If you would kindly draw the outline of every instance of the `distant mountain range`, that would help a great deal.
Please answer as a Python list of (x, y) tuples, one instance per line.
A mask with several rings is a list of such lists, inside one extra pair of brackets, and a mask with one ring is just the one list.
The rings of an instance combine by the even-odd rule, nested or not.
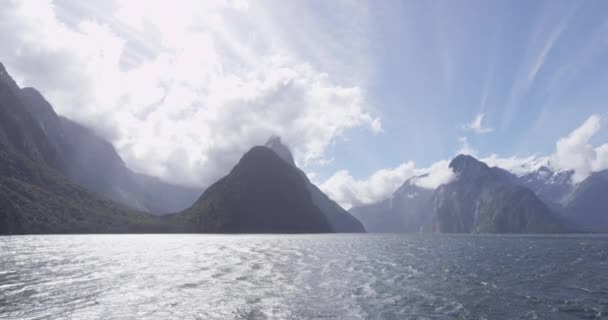
[(256, 146), (246, 152), (230, 173), (203, 191), (166, 183), (157, 178), (134, 172), (128, 168), (112, 145), (86, 126), (56, 114), (53, 108), (39, 92), (32, 88), (19, 88), (0, 63), (0, 234), (47, 233), (126, 233), (149, 232), (236, 233), (294, 233), (371, 232), (510, 233), (608, 232), (608, 171), (596, 172), (580, 183), (572, 184), (572, 171), (553, 171), (549, 165), (534, 166), (534, 170), (516, 174), (484, 163), (470, 156), (459, 155), (448, 164), (457, 177), (453, 181), (433, 189), (421, 187), (417, 181), (425, 176), (411, 177), (387, 199), (346, 211), (314, 185), (297, 166), (289, 149), (278, 137), (273, 137), (263, 146)]
[(416, 185), (416, 181), (424, 176), (416, 176), (407, 180), (389, 198), (379, 202), (352, 208), (349, 211), (362, 222), (368, 232), (393, 233), (400, 233), (405, 232), (409, 233), (422, 231), (422, 227), (428, 224), (430, 205), (433, 194), (433, 190), (420, 187)]
[(497, 233), (545, 233), (568, 232), (608, 232), (608, 171), (596, 172), (579, 184), (572, 184), (573, 171), (554, 171), (547, 165), (540, 165), (532, 171), (516, 175), (506, 170), (496, 167), (490, 167), (471, 156), (459, 155), (451, 161), (450, 166), (458, 178), (435, 189), (427, 189), (417, 186), (413, 183), (419, 176), (408, 180), (388, 199), (372, 204), (351, 208), (350, 212), (362, 221), (369, 232), (406, 232)]

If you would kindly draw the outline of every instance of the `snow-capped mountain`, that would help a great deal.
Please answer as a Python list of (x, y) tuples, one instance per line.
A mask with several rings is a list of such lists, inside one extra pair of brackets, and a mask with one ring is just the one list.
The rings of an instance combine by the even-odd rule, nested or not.
[(467, 155), (459, 155), (451, 161), (449, 165), (457, 176), (455, 180), (447, 184), (442, 185), (433, 193), (432, 206), (430, 212), (431, 222), (427, 228), (435, 232), (448, 233), (550, 233), (566, 231), (562, 226), (561, 219), (554, 214), (529, 188), (519, 185), (513, 175), (503, 169), (489, 166), (485, 163)]
[(572, 179), (573, 171), (569, 170), (565, 171), (555, 171), (547, 166), (542, 166), (534, 171), (518, 177), (520, 184), (529, 188), (535, 192), (537, 196), (551, 206), (562, 204), (565, 198), (573, 189)]
[(515, 166), (507, 166), (503, 167), (515, 176), (519, 184), (530, 189), (556, 213), (571, 222), (576, 229), (582, 231), (608, 231), (608, 170), (594, 172), (582, 182), (574, 183), (573, 179), (574, 171), (557, 169), (552, 166), (548, 157), (532, 157), (527, 161)]
[(551, 158), (547, 156), (532, 156), (525, 158), (499, 158), (495, 156), (491, 156), (482, 160), (492, 167), (500, 168), (510, 173), (517, 183), (534, 191), (536, 195), (549, 205), (554, 208), (561, 205), (565, 198), (574, 188), (572, 181), (573, 171), (555, 168), (551, 162)]

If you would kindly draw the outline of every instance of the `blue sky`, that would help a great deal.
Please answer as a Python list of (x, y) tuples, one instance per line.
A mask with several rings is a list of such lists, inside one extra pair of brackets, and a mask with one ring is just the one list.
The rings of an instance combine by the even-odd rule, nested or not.
[[(514, 166), (534, 155), (549, 157), (563, 169), (573, 168), (582, 171), (581, 177), (602, 167), (608, 152), (606, 122), (608, 90), (608, 3), (604, 1), (317, 1), (178, 0), (174, 1), (98, 0), (25, 0), (8, 2), (0, 14), (0, 59), (20, 85), (37, 87), (60, 113), (91, 127), (114, 144), (129, 167), (175, 183), (206, 187), (228, 172), (245, 150), (277, 134), (291, 147), (297, 162), (321, 188), (345, 206), (383, 199), (410, 175), (438, 171), (436, 184), (449, 176), (446, 162), (462, 150), (504, 166)], [(580, 154), (582, 158), (570, 159), (568, 153)]]
[[(402, 2), (396, 7), (393, 2), (372, 7), (372, 38), (374, 74), (368, 86), (372, 102), (382, 114), (383, 133), (374, 135), (363, 132), (352, 133), (352, 143), (336, 143), (334, 161), (327, 171), (338, 169), (342, 163), (349, 163), (355, 176), (365, 176), (380, 167), (394, 166), (408, 158), (423, 166), (452, 156), (460, 148), (458, 137), (466, 137), (480, 154), (525, 155), (534, 153), (547, 154), (553, 150), (557, 139), (566, 135), (592, 114), (607, 112), (608, 84), (608, 2), (539, 1), (445, 1), (440, 2)], [(484, 125), (495, 130), (484, 135), (462, 129), (480, 113), (485, 114)], [(605, 132), (595, 138), (606, 140)]]

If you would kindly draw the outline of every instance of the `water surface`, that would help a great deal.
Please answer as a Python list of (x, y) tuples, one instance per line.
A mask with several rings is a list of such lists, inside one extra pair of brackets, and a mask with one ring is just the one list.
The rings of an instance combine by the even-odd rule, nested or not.
[(197, 235), (75, 235), (71, 236), (28, 236), (0, 237), (0, 319), (286, 319), (608, 319), (608, 238), (604, 236), (483, 236), (383, 235), (250, 235), (245, 236)]

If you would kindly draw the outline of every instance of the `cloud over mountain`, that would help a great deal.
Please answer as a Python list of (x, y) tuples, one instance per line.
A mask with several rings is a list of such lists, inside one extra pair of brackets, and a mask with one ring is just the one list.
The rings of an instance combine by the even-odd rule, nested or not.
[(114, 144), (129, 166), (135, 170), (159, 176), (173, 182), (205, 186), (226, 173), (242, 153), (253, 145), (262, 143), (271, 134), (280, 135), (293, 149), (297, 161), (304, 163), (323, 159), (326, 147), (350, 128), (366, 127), (375, 132), (382, 130), (380, 120), (366, 109), (366, 94), (355, 80), (335, 74), (340, 67), (303, 58), (284, 30), (287, 26), (270, 24), (275, 21), (269, 8), (249, 5), (244, 1), (220, 1), (214, 2), (180, 1), (171, 6), (171, 19), (166, 16), (166, 6), (160, 1), (140, 2), (130, 1), (92, 2), (85, 5), (79, 2), (25, 1), (7, 2), (0, 13), (0, 57), (20, 84), (36, 86), (60, 113), (92, 127)]
[[(590, 140), (600, 131), (603, 118), (599, 115), (592, 115), (582, 124), (567, 136), (558, 140), (554, 154), (546, 156), (531, 155), (527, 156), (515, 156), (502, 157), (496, 154), (479, 158), (490, 166), (500, 167), (517, 175), (522, 175), (537, 170), (542, 166), (549, 166), (556, 170), (574, 170), (573, 183), (581, 182), (593, 172), (608, 169), (608, 143), (595, 147), (591, 145)], [(414, 162), (407, 162), (395, 168), (380, 169), (365, 179), (356, 179), (346, 170), (340, 170), (320, 185), (322, 190), (335, 200), (346, 207), (372, 203), (388, 198), (404, 181), (414, 176), (429, 174), (414, 181), (415, 184), (423, 188), (432, 189), (452, 181), (454, 174), (448, 166), (449, 160), (441, 160), (426, 168), (417, 168)], [(460, 137), (461, 147), (456, 153), (461, 154), (476, 155), (477, 151), (471, 146), (466, 137)]]
[(341, 170), (337, 172), (319, 186), (329, 197), (338, 202), (345, 208), (376, 202), (385, 199), (397, 189), (406, 180), (415, 176), (421, 176), (413, 181), (414, 184), (420, 187), (428, 189), (433, 189), (442, 184), (449, 183), (455, 176), (453, 172), (449, 167), (449, 161), (439, 161), (426, 168), (416, 168), (415, 164), (410, 161), (393, 168), (378, 170), (369, 177), (365, 179), (356, 179), (346, 170)]
[(595, 147), (590, 142), (591, 138), (599, 132), (602, 124), (605, 120), (599, 115), (591, 115), (584, 123), (569, 134), (568, 136), (561, 139), (556, 143), (556, 151), (551, 157), (551, 165), (558, 169), (570, 169), (575, 171), (573, 178), (574, 182), (579, 182), (586, 178), (591, 172), (598, 171), (608, 168), (608, 143)]
[[(600, 116), (595, 116), (580, 129), (558, 142), (555, 154), (536, 157), (525, 155), (549, 145), (581, 116), (605, 111), (606, 92), (601, 84), (606, 74), (605, 18), (591, 4), (582, 5), (580, 14), (571, 5), (551, 7), (537, 4), (495, 6), (488, 3), (480, 20), (474, 3), (437, 6), (413, 2), (400, 3), (398, 11), (391, 3), (332, 1), (292, 2), (287, 1), (105, 0), (5, 0), (0, 15), (0, 59), (20, 85), (37, 87), (61, 114), (92, 128), (113, 143), (129, 168), (179, 183), (206, 187), (226, 173), (246, 150), (276, 134), (292, 147), (296, 163), (308, 172), (315, 171), (329, 195), (344, 204), (366, 203), (387, 196), (407, 178), (422, 172), (437, 172), (418, 181), (427, 188), (449, 180), (451, 175), (442, 161), (426, 169), (420, 168), (459, 153), (473, 154), (483, 161), (523, 173), (541, 163), (576, 171), (576, 181), (608, 165), (608, 144), (595, 145), (594, 137), (602, 136)], [(515, 14), (523, 10), (532, 13), (525, 17)], [(515, 27), (503, 29), (496, 21)], [(380, 168), (376, 173), (365, 171), (369, 168)]]

